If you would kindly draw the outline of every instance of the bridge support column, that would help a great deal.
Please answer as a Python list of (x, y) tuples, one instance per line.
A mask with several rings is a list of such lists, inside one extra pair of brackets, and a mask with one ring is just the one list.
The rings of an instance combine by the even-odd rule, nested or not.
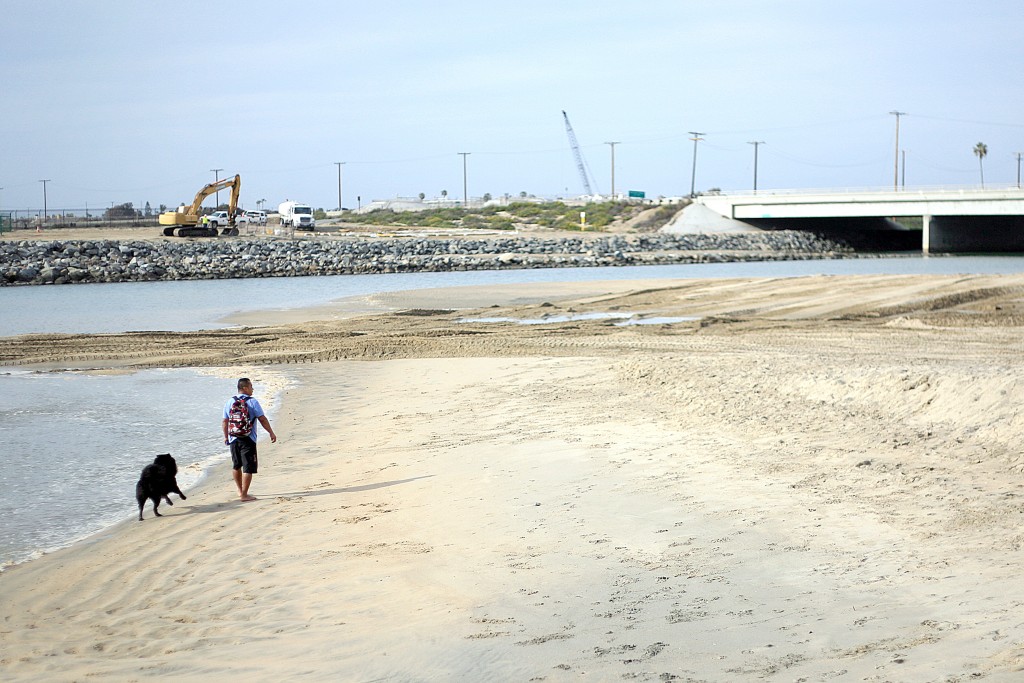
[(922, 252), (925, 256), (931, 252), (931, 231), (932, 215), (922, 215)]

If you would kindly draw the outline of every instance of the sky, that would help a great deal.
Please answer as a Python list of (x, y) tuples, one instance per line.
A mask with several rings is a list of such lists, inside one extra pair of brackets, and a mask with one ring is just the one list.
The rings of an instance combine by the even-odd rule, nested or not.
[[(41, 210), (61, 210), (98, 209), (124, 203), (178, 206), (216, 177), (240, 174), (243, 207), (297, 200), (327, 209), (337, 208), (339, 165), (345, 208), (398, 197), (463, 197), (464, 180), (470, 197), (532, 194), (551, 198), (584, 193), (561, 112), (570, 117), (594, 192), (610, 193), (613, 149), (616, 191), (670, 197), (714, 189), (744, 191), (753, 188), (755, 151), (758, 189), (825, 189), (980, 185), (1016, 185), (1024, 139), (1024, 7), (1019, 0), (582, 0), (491, 2), (487, 0), (250, 2), (174, 0), (0, 0), (0, 210)], [(973, 148), (985, 142), (989, 153), (979, 162)]]

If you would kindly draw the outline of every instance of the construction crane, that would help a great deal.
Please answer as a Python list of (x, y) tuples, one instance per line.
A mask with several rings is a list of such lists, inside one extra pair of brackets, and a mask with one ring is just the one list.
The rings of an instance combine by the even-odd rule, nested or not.
[(565, 122), (566, 129), (569, 140), (583, 185), (588, 196), (593, 195), (585, 165), (576, 137), (566, 112), (563, 109), (562, 112)]

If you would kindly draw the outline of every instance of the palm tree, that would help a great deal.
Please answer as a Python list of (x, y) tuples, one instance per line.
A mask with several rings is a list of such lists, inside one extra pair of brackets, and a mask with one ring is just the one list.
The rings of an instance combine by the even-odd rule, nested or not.
[(987, 145), (982, 142), (978, 142), (973, 149), (974, 154), (979, 158), (979, 163), (981, 183), (982, 188), (984, 188), (983, 160), (987, 153)]

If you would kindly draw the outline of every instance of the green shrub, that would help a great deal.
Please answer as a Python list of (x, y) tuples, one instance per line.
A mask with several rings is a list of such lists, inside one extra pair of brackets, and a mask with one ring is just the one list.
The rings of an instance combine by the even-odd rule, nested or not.
[[(470, 210), (459, 207), (451, 207), (417, 211), (394, 211), (390, 209), (380, 209), (361, 216), (357, 219), (360, 223), (384, 226), (421, 226), (440, 229), (448, 228), (512, 230), (517, 223), (569, 230), (580, 230), (580, 212), (585, 210), (587, 229), (601, 230), (617, 220), (629, 218), (646, 207), (622, 202), (608, 202), (594, 203), (582, 206), (568, 206), (561, 202), (514, 202), (505, 207), (491, 206)], [(674, 212), (675, 207), (663, 207), (665, 211)]]

